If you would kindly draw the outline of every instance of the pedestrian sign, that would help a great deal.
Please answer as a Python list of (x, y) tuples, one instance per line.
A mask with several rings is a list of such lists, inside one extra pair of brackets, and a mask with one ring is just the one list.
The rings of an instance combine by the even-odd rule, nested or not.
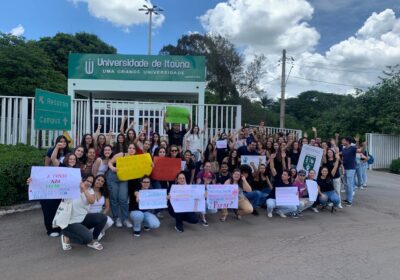
[(36, 89), (35, 94), (35, 129), (40, 130), (71, 130), (71, 97), (66, 95), (51, 92), (39, 89)]

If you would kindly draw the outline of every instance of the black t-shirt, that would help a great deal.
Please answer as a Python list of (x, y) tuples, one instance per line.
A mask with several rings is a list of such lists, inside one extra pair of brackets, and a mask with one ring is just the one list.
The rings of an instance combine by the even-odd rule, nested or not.
[(280, 180), (275, 181), (273, 187), (273, 188), (269, 194), (267, 198), (267, 199), (272, 198), (272, 199), (276, 199), (276, 187), (289, 187), (293, 186), (290, 182), (287, 184), (283, 182), (279, 179)]
[[(190, 163), (185, 165), (185, 168), (183, 172), (185, 176), (186, 180), (186, 182), (190, 182), (192, 170), (194, 170), (196, 168), (195, 163), (191, 160), (188, 162)], [(195, 177), (194, 178), (195, 180)]]
[(323, 179), (319, 177), (317, 180), (318, 185), (319, 185), (321, 193), (322, 192), (327, 192), (332, 191), (334, 190), (333, 183), (332, 179), (331, 178), (327, 178)]
[(292, 151), (290, 151), (289, 156), (291, 159), (291, 164), (293, 165), (297, 165), (298, 163), (299, 158), (300, 154), (299, 152), (295, 153)]
[(183, 146), (182, 145), (183, 139), (187, 131), (185, 130), (187, 129), (182, 129), (181, 131), (177, 132), (174, 131), (174, 129), (169, 129), (167, 133), (169, 141), (169, 145)]
[(219, 184), (224, 184), (229, 178), (230, 180), (231, 175), (228, 171), (228, 174), (227, 175), (223, 175), (219, 173), (216, 174), (216, 183)]
[[(334, 167), (336, 159), (332, 160), (327, 160), (326, 167), (327, 167), (330, 174), (331, 174), (332, 171)], [(339, 166), (341, 165), (341, 162), (339, 161), (338, 167), (335, 174), (334, 173), (333, 179), (340, 178)]]
[(238, 149), (237, 150), (238, 156), (247, 155), (258, 155), (258, 152), (254, 150), (255, 151), (248, 151), (247, 146), (243, 146)]

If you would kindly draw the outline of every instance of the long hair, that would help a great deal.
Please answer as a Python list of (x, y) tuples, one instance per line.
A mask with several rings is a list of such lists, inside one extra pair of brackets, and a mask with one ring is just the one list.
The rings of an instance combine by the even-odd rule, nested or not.
[[(94, 183), (96, 182), (97, 178), (102, 177), (104, 179), (104, 183), (102, 187), (99, 190), (101, 195), (105, 197), (105, 198), (109, 198), (110, 197), (110, 193), (107, 185), (107, 181), (104, 175), (97, 175), (94, 179)], [(93, 185), (94, 187), (94, 184)]]

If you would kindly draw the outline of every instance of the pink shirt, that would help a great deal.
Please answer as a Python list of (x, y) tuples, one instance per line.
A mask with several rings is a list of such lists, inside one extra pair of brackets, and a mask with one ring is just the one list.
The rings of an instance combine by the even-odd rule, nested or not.
[(298, 187), (299, 195), (300, 198), (303, 197), (306, 192), (307, 188), (306, 189), (306, 184), (304, 181), (303, 183), (298, 180), (295, 180), (293, 184), (291, 185)]

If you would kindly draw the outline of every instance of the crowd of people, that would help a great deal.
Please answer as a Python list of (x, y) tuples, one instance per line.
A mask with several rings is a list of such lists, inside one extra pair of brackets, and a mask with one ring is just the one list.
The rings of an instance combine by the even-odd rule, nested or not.
[[(318, 137), (314, 128), (314, 137), (309, 137), (305, 134), (300, 140), (290, 133), (281, 133), (271, 134), (262, 121), (258, 127), (245, 126), (237, 131), (220, 131), (213, 138), (205, 139), (205, 132), (189, 121), (189, 125), (173, 124), (169, 127), (164, 118), (164, 127), (166, 134), (162, 137), (145, 123), (143, 129), (137, 134), (133, 127), (133, 122), (126, 127), (126, 118), (122, 121), (120, 132), (115, 138), (110, 134), (102, 134), (100, 124), (95, 134), (84, 134), (79, 145), (71, 150), (67, 138), (62, 135), (57, 138), (53, 147), (49, 149), (45, 161), (46, 166), (77, 168), (81, 170), (80, 199), (73, 199), (71, 219), (65, 229), (53, 228), (52, 223), (61, 199), (40, 200), (48, 236), (61, 236), (62, 249), (67, 250), (72, 249), (71, 244), (81, 244), (99, 250), (104, 249), (100, 241), (105, 235), (107, 229), (113, 226), (120, 228), (125, 227), (132, 230), (133, 234), (138, 237), (145, 231), (159, 228), (161, 219), (166, 219), (167, 212), (175, 221), (175, 230), (180, 233), (184, 232), (184, 223), (208, 225), (207, 214), (219, 214), (219, 221), (226, 222), (230, 214), (238, 220), (249, 214), (259, 216), (261, 211), (265, 212), (266, 217), (272, 218), (274, 214), (284, 218), (288, 217), (299, 218), (307, 208), (316, 213), (326, 208), (332, 212), (339, 208), (352, 206), (356, 188), (364, 189), (367, 185), (368, 154), (365, 150), (365, 143), (360, 143), (359, 137), (344, 137), (339, 144), (339, 134), (325, 141)], [(192, 212), (176, 213), (168, 200), (168, 209), (140, 210), (139, 205), (139, 190), (154, 189), (166, 189), (168, 194), (173, 184), (177, 185), (200, 184), (238, 184), (238, 208), (231, 211), (227, 209), (213, 210), (198, 213)], [(185, 162), (183, 171), (176, 174), (176, 181), (161, 181), (153, 180), (150, 173), (136, 180), (120, 181), (117, 176), (116, 158), (149, 153), (153, 159), (157, 157), (178, 158)], [(303, 146), (307, 145), (323, 148), (323, 156), (320, 170), (296, 169)], [(276, 204), (276, 187), (298, 187), (299, 206), (284, 206)], [(318, 196), (316, 201), (310, 201), (307, 190), (307, 180), (315, 180), (318, 185)], [(267, 157), (265, 162), (242, 164), (241, 157), (248, 155), (259, 155)], [(217, 145), (217, 141), (226, 141), (226, 146)]]

